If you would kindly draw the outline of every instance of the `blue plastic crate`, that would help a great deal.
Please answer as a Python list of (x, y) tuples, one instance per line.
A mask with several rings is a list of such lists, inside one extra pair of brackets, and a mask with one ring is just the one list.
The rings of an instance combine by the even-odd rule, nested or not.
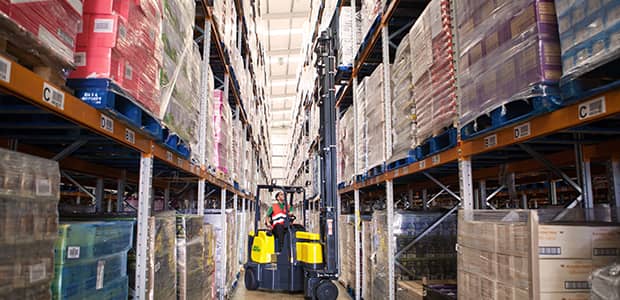
[(138, 102), (110, 79), (71, 79), (67, 81), (67, 85), (75, 91), (75, 96), (85, 102), (97, 109), (106, 111), (118, 118), (128, 125), (149, 135), (158, 141), (162, 140), (163, 129), (161, 123), (143, 108), (137, 104)]
[(63, 223), (59, 225), (59, 235), (55, 247), (55, 264), (62, 264), (101, 257), (122, 252), (126, 252), (132, 247), (134, 230), (133, 221), (112, 221), (108, 222), (98, 221), (92, 222), (73, 222)]

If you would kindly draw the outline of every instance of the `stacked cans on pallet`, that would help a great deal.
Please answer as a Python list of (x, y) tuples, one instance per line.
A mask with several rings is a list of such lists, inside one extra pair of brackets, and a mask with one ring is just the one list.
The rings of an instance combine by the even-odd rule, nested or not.
[(70, 73), (70, 78), (74, 79), (95, 78), (111, 79), (138, 102), (142, 107), (156, 115), (160, 112), (159, 72), (162, 61), (162, 47), (160, 38), (162, 23), (160, 2), (156, 0), (130, 1), (99, 0), (85, 0), (84, 5), (84, 11), (82, 29), (77, 38), (75, 58), (76, 70)]
[[(76, 39), (81, 23), (83, 7), (83, 1), (79, 0), (54, 0), (32, 1), (22, 1), (0, 0), (0, 10), (8, 19), (5, 21), (14, 22), (33, 35), (38, 41), (51, 50), (67, 65), (73, 65)], [(9, 40), (12, 40), (14, 36), (8, 36)]]
[(417, 123), (416, 138), (421, 142), (442, 132), (444, 128), (453, 126), (456, 116), (455, 72), (453, 62), (453, 55), (451, 31), (450, 0), (432, 0), (412, 28), (408, 36), (411, 47), (412, 63), (413, 91), (413, 96), (415, 100), (415, 111)]
[(473, 121), (478, 117), (513, 101), (526, 101), (533, 97), (547, 96), (553, 93), (552, 87), (557, 84), (561, 74), (560, 51), (555, 11), (553, 0), (518, 0), (514, 1), (458, 0), (454, 3), (458, 8), (456, 12), (456, 30), (458, 53), (458, 86), (460, 106), (460, 123), (464, 125)]
[(0, 245), (2, 249), (0, 253), (0, 268), (3, 274), (0, 284), (0, 299), (51, 299), (50, 286), (54, 272), (54, 244), (57, 238), (58, 224), (58, 217), (57, 206), (59, 197), (60, 175), (57, 162), (47, 160), (15, 152), (0, 149), (0, 217)]

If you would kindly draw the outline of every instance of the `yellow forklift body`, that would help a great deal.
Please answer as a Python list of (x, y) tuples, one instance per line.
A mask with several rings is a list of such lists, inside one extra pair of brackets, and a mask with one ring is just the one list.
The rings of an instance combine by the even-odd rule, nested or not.
[(255, 236), (253, 242), (251, 252), (251, 258), (253, 262), (260, 263), (270, 263), (272, 256), (275, 252), (275, 243), (274, 236), (268, 236), (265, 231), (259, 231), (257, 236)]

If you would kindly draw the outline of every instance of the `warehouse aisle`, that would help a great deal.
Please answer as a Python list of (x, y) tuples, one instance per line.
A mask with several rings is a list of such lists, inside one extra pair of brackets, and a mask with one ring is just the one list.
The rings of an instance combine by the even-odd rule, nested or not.
[[(234, 292), (232, 299), (235, 300), (253, 300), (274, 298), (275, 297), (280, 300), (304, 299), (303, 294), (298, 294), (278, 293), (262, 291), (249, 291), (245, 288), (243, 280), (240, 280), (238, 288)], [(351, 299), (346, 292), (346, 290), (339, 284), (335, 284), (339, 289), (339, 293), (338, 300), (349, 300)], [(243, 272), (240, 277), (243, 278)]]

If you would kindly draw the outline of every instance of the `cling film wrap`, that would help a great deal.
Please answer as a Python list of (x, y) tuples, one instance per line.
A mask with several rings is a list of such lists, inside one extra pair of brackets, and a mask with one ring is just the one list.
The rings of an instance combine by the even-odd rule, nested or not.
[(67, 261), (75, 261), (86, 260), (122, 252), (126, 252), (132, 247), (133, 241), (133, 221), (92, 221), (88, 222), (67, 222), (60, 225), (58, 231), (58, 237), (55, 248), (55, 264), (63, 264)]
[(556, 90), (551, 87), (557, 84), (561, 74), (560, 51), (554, 3), (550, 0), (523, 0), (498, 2), (481, 0), (471, 1), (459, 0), (456, 4), (458, 8), (456, 13), (458, 58), (459, 97), (461, 105), (459, 118), (461, 124), (467, 124), (480, 115), (488, 113), (508, 102), (516, 100), (525, 100), (532, 97), (554, 95)]
[(385, 143), (385, 114), (384, 93), (383, 66), (381, 63), (375, 70), (365, 83), (366, 87), (365, 108), (365, 115), (362, 120), (366, 123), (366, 138), (367, 164), (366, 170), (384, 163)]
[(339, 177), (338, 182), (346, 181), (347, 183), (353, 177), (354, 173), (354, 138), (353, 136), (355, 128), (353, 122), (353, 109), (349, 108), (338, 122), (338, 136), (339, 134), (338, 145), (339, 148), (337, 153), (339, 157), (338, 160), (339, 165), (338, 170)]
[(404, 158), (408, 155), (409, 151), (417, 146), (416, 133), (415, 106), (412, 90), (413, 86), (411, 69), (412, 63), (411, 48), (408, 35), (406, 35), (397, 49), (394, 63), (391, 68), (392, 100), (392, 156), (389, 160), (393, 161)]
[[(352, 18), (353, 10), (351, 6), (344, 6), (340, 8), (339, 22), (338, 41), (339, 46), (338, 53), (339, 57), (338, 61), (338, 65), (353, 65), (355, 56), (359, 47), (359, 43), (362, 38), (361, 33), (361, 21), (359, 13), (355, 13), (356, 20), (356, 28), (353, 28)], [(354, 43), (353, 32), (357, 35), (358, 44)]]
[(215, 299), (215, 264), (214, 260), (215, 250), (215, 239), (213, 227), (211, 224), (204, 224), (205, 242), (205, 249), (206, 257), (205, 261), (206, 287), (205, 298), (210, 299)]
[(555, 0), (557, 14), (561, 49), (563, 76), (563, 80), (572, 80), (580, 76), (620, 57), (620, 5), (619, 1), (599, 0)]
[(371, 251), (372, 263), (371, 272), (373, 276), (371, 291), (372, 299), (376, 300), (385, 299), (385, 297), (388, 293), (388, 253), (387, 215), (385, 211), (375, 211), (372, 216), (372, 228), (374, 235), (371, 244)]
[(358, 145), (356, 150), (358, 154), (358, 170), (354, 170), (355, 176), (362, 172), (367, 168), (368, 164), (367, 142), (368, 134), (368, 125), (366, 121), (367, 98), (366, 91), (367, 91), (366, 87), (368, 80), (366, 76), (358, 85), (357, 95), (355, 100), (357, 105), (357, 124), (354, 124), (354, 130), (357, 130), (358, 138)]
[(594, 300), (615, 299), (620, 299), (620, 262), (616, 262), (606, 266), (598, 269), (593, 272), (591, 281), (592, 283), (592, 290), (590, 299)]
[(242, 159), (241, 155), (242, 145), (242, 141), (245, 140), (245, 137), (242, 137), (242, 123), (240, 119), (233, 120), (232, 134), (233, 133), (231, 142), (232, 142), (231, 152), (232, 156), (232, 165), (231, 174), (234, 180), (241, 183), (242, 167)]
[(172, 300), (177, 298), (177, 275), (176, 220), (175, 212), (165, 212), (149, 218), (149, 224), (148, 245), (149, 249), (147, 259), (147, 275), (148, 299), (160, 299), (164, 300), (168, 299)]
[(54, 244), (57, 238), (58, 226), (58, 215), (57, 206), (59, 197), (60, 177), (58, 163), (53, 161), (3, 149), (0, 149), (0, 205), (0, 245), (2, 249), (0, 253), (0, 268), (3, 274), (0, 279), (0, 299), (51, 299), (50, 286), (54, 272)]
[[(204, 216), (204, 224), (212, 224), (214, 240), (214, 265), (215, 271), (213, 281), (214, 279), (214, 293), (218, 292), (220, 288), (227, 289), (232, 285), (233, 275), (232, 266), (236, 258), (235, 251), (229, 251), (229, 249), (235, 249), (236, 245), (232, 240), (236, 240), (233, 236), (235, 220), (235, 215), (231, 209), (226, 209), (226, 214), (222, 216), (219, 209), (217, 210), (207, 211)], [(226, 272), (221, 268), (225, 264), (226, 266)], [(224, 282), (224, 286), (222, 286), (222, 282)]]
[(415, 114), (417, 122), (416, 132), (418, 141), (421, 142), (442, 132), (444, 128), (452, 126), (455, 122), (456, 112), (455, 72), (453, 62), (452, 39), (449, 0), (432, 0), (412, 28), (409, 37), (409, 42), (412, 48), (411, 52), (412, 62), (411, 66), (417, 66), (412, 68), (413, 86), (413, 96), (415, 100)]
[(178, 215), (176, 219), (177, 229), (177, 263), (178, 261), (177, 277), (178, 289), (177, 291), (178, 299), (203, 299), (207, 292), (206, 267), (205, 269), (206, 257), (203, 220), (203, 216), (193, 215)]
[(198, 48), (193, 39), (193, 30), (195, 10), (195, 1), (183, 0), (179, 1), (165, 1), (163, 9), (163, 28), (161, 37), (163, 45), (163, 64), (160, 78), (161, 92), (161, 104), (159, 116), (163, 120), (165, 125), (184, 140), (188, 142), (193, 150), (192, 153), (198, 153), (198, 139), (200, 108), (200, 90), (202, 71), (201, 56)]
[(232, 140), (232, 116), (229, 104), (226, 100), (221, 90), (214, 90), (213, 95), (213, 105), (212, 128), (214, 151), (212, 165), (216, 170), (228, 175), (230, 171), (229, 167), (232, 162), (232, 158), (230, 155)]
[(372, 299), (372, 283), (374, 277), (372, 273), (372, 261), (371, 257), (372, 251), (372, 240), (374, 236), (374, 233), (372, 229), (372, 221), (362, 221), (362, 237), (363, 241), (362, 258), (362, 262), (361, 260), (363, 270), (362, 279), (362, 299)]
[(368, 33), (373, 23), (377, 18), (381, 14), (382, 8), (381, 0), (363, 0), (362, 2), (360, 14), (361, 14), (361, 31), (362, 35), (360, 37), (359, 41), (362, 42), (364, 38)]
[(16, 1), (2, 0), (0, 4), (0, 21), (1, 25), (0, 35), (16, 45), (41, 59), (45, 62), (52, 62), (54, 67), (60, 69), (68, 67), (74, 67), (74, 51), (76, 43), (76, 39), (82, 18), (82, 1), (51, 0), (35, 1)]

